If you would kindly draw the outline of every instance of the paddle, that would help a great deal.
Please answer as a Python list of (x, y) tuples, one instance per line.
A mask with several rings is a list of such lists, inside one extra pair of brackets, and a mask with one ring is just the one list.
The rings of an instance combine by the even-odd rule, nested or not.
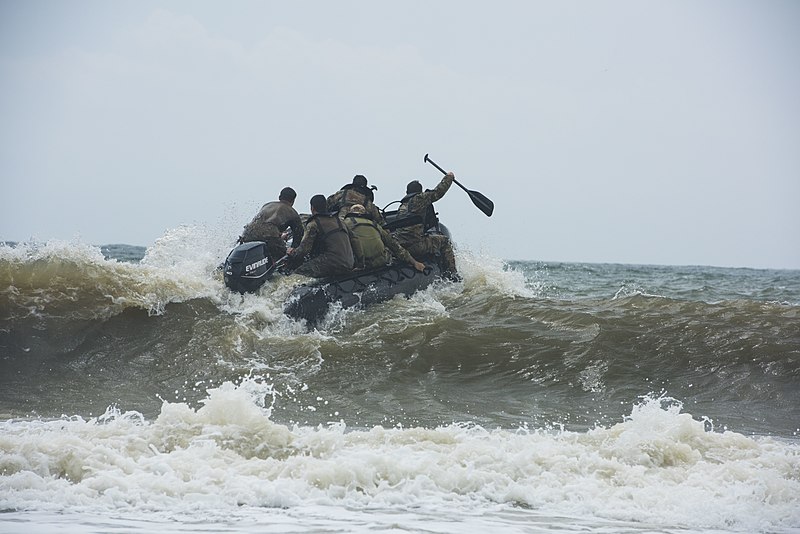
[[(454, 178), (453, 182), (463, 189), (470, 197), (475, 206), (479, 208), (482, 212), (488, 216), (492, 215), (494, 207), (494, 203), (480, 192), (469, 190), (456, 180)], [(424, 158), (424, 161), (431, 164), (444, 174), (448, 173), (428, 157), (427, 153)]]

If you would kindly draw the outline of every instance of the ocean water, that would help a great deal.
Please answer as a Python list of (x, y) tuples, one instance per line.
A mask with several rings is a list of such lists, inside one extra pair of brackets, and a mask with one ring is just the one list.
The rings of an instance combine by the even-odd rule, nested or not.
[(192, 226), (171, 231), (148, 248), (114, 245), (96, 247), (73, 241), (0, 245), (0, 532), (590, 532), (800, 532), (800, 271), (506, 261), (459, 249), (457, 256), (464, 282), (443, 284), (363, 310), (335, 310), (313, 331), (281, 314), (283, 301), (301, 276), (276, 278), (253, 296), (227, 292), (216, 269), (230, 248), (222, 239)]

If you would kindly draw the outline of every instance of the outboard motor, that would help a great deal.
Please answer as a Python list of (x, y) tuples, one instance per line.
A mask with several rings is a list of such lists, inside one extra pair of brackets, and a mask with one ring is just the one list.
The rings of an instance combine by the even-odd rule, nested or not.
[(225, 260), (223, 273), (225, 285), (230, 289), (240, 293), (255, 292), (272, 276), (272, 261), (269, 256), (266, 243), (258, 241), (259, 242), (246, 242), (233, 249)]

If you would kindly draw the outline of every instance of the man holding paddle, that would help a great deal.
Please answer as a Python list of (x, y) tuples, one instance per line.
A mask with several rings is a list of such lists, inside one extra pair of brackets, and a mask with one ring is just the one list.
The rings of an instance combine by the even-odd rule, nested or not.
[(407, 185), (406, 196), (402, 199), (398, 212), (398, 217), (415, 216), (419, 217), (419, 222), (415, 224), (401, 228), (396, 232), (395, 237), (411, 255), (417, 258), (426, 255), (437, 254), (442, 257), (443, 277), (456, 281), (460, 279), (457, 273), (454, 252), (449, 238), (444, 235), (425, 233), (430, 228), (435, 227), (439, 222), (432, 204), (442, 198), (449, 189), (455, 178), (454, 173), (450, 172), (445, 175), (437, 186), (432, 190), (424, 191), (419, 181), (414, 180)]

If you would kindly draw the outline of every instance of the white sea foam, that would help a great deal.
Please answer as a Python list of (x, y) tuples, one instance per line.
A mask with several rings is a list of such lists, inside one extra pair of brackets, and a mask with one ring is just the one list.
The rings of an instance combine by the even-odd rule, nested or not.
[(647, 292), (636, 284), (623, 284), (616, 292), (611, 300), (615, 300), (628, 297), (641, 296), (651, 298), (664, 298), (664, 296)]
[(512, 297), (534, 298), (538, 296), (536, 289), (529, 286), (523, 273), (508, 266), (505, 261), (483, 254), (477, 254), (466, 248), (458, 249), (457, 264), (460, 273), (463, 277), (466, 289), (470, 290), (474, 289)]
[[(16, 282), (48, 287), (47, 297), (54, 301), (71, 299), (68, 292), (79, 289), (82, 297), (94, 293), (110, 304), (105, 308), (108, 314), (118, 313), (126, 307), (140, 307), (155, 315), (161, 314), (169, 303), (204, 297), (220, 300), (221, 276), (218, 281), (212, 277), (213, 253), (204, 253), (203, 244), (186, 237), (188, 230), (181, 229), (165, 234), (164, 241), (171, 243), (168, 247), (160, 240), (150, 248), (141, 263), (118, 262), (104, 257), (99, 247), (79, 242), (54, 240), (43, 243), (21, 243), (14, 247), (0, 247), (0, 260), (17, 264)], [(94, 308), (100, 302), (87, 303), (87, 308)]]
[(106, 261), (99, 247), (86, 244), (78, 240), (69, 241), (56, 239), (45, 242), (38, 242), (34, 241), (18, 243), (14, 246), (8, 246), (0, 243), (0, 260), (19, 262), (31, 262), (41, 260), (61, 260), (90, 263), (97, 263)]
[(267, 380), (256, 377), (210, 390), (202, 406), (195, 410), (186, 404), (164, 402), (159, 417), (148, 422), (139, 414), (111, 409), (102, 417), (89, 420), (75, 417), (52, 421), (29, 420), (0, 422), (0, 509), (126, 516), (154, 512), (159, 517), (192, 517), (195, 521), (246, 520), (266, 509), (327, 510), (327, 517), (350, 516), (353, 511), (414, 511), (414, 517), (437, 517), (443, 521), (461, 521), (478, 513), (497, 514), (511, 510), (527, 516), (567, 517), (598, 522), (619, 521), (673, 528), (752, 531), (800, 527), (800, 447), (797, 443), (745, 436), (731, 432), (709, 432), (676, 402), (665, 398), (644, 398), (620, 424), (583, 433), (498, 429), (456, 424), (437, 428), (381, 428), (351, 430), (342, 422), (316, 427), (287, 427), (269, 419), (273, 392)]

